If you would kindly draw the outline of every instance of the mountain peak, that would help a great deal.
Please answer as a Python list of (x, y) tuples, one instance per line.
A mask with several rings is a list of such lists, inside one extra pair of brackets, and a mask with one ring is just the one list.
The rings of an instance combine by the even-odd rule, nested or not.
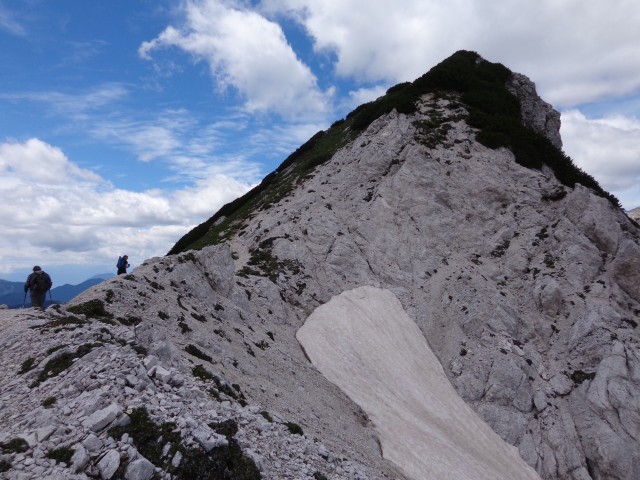
[(471, 134), (480, 143), (492, 149), (504, 147), (512, 151), (518, 164), (538, 170), (548, 168), (561, 183), (572, 188), (579, 183), (610, 200), (613, 205), (620, 207), (617, 198), (602, 189), (594, 178), (574, 165), (571, 159), (561, 151), (560, 126), (560, 114), (537, 95), (535, 85), (524, 75), (513, 73), (501, 64), (488, 62), (474, 52), (458, 51), (413, 82), (406, 82), (390, 88), (385, 95), (372, 102), (359, 106), (344, 119), (336, 122), (328, 130), (319, 132), (293, 153), (273, 172), (265, 177), (259, 185), (243, 196), (224, 206), (214, 215), (181, 238), (168, 254), (172, 254), (224, 241), (239, 230), (246, 218), (257, 211), (267, 208), (293, 190), (320, 165), (331, 159), (336, 152), (355, 140), (377, 119), (393, 111), (413, 117), (433, 131), (425, 139), (427, 147), (435, 148), (438, 142), (446, 142), (446, 132), (451, 118), (435, 115), (425, 118), (418, 112), (425, 97), (456, 100), (451, 102), (453, 108), (461, 107), (458, 112), (474, 130)]
[[(127, 275), (115, 276), (82, 293), (68, 306), (5, 315), (1, 333), (0, 366), (7, 381), (1, 393), (3, 468), (29, 474), (36, 470), (63, 475), (83, 469), (91, 476), (158, 467), (170, 478), (205, 478), (228, 460), (239, 478), (425, 479), (419, 468), (425, 457), (439, 463), (436, 444), (454, 451), (432, 470), (456, 463), (455, 479), (503, 478), (588, 479), (635, 479), (640, 468), (640, 424), (635, 421), (640, 394), (637, 330), (640, 314), (640, 230), (611, 197), (564, 155), (554, 139), (557, 117), (527, 80), (470, 52), (458, 52), (415, 81), (393, 87), (382, 98), (362, 106), (300, 147), (255, 189), (226, 206), (178, 242), (170, 255), (149, 259)], [(35, 461), (48, 454), (68, 457), (71, 468)], [(25, 451), (7, 453), (7, 445), (18, 445)], [(419, 444), (402, 448), (409, 437)]]

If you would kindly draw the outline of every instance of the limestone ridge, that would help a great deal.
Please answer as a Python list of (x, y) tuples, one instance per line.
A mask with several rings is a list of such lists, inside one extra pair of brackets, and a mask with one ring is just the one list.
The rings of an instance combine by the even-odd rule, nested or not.
[[(344, 291), (371, 285), (394, 293), (408, 317), (417, 324), (458, 394), (500, 437), (518, 449), (521, 457), (545, 479), (635, 479), (640, 467), (640, 356), (637, 331), (640, 313), (640, 232), (609, 194), (559, 150), (558, 117), (523, 78), (470, 52), (458, 52), (412, 83), (393, 87), (384, 97), (359, 108), (302, 146), (253, 191), (226, 206), (179, 241), (168, 256), (148, 260), (129, 275), (112, 278), (79, 295), (70, 305), (39, 314), (1, 310), (0, 369), (6, 381), (0, 386), (0, 471), (36, 479), (51, 473), (67, 479), (95, 475), (105, 478), (150, 478), (150, 471), (167, 478), (225, 478), (192, 474), (199, 464), (209, 473), (225, 467), (239, 478), (257, 478), (252, 464), (264, 479), (408, 478), (382, 452), (373, 422), (349, 397), (312, 366), (295, 337), (313, 311)], [(147, 417), (155, 423), (172, 440), (156, 448)], [(73, 453), (72, 468), (47, 457), (52, 451), (60, 457)]]

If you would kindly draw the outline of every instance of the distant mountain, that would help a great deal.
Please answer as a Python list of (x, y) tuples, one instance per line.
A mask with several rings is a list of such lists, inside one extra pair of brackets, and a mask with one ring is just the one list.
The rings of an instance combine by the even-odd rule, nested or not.
[[(110, 273), (104, 273), (92, 277), (76, 285), (66, 284), (58, 287), (54, 287), (51, 291), (51, 296), (47, 295), (46, 304), (59, 303), (65, 303), (87, 289), (102, 282), (114, 275)], [(13, 282), (4, 280), (0, 280), (0, 304), (8, 305), (11, 308), (17, 308), (31, 305), (29, 295), (25, 295), (23, 288), (24, 282)]]

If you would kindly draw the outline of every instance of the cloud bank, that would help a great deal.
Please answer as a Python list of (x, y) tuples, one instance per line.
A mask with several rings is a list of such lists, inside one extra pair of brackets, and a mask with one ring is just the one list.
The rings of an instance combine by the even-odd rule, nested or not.
[(250, 186), (224, 173), (215, 172), (185, 188), (171, 191), (153, 190), (134, 192), (116, 188), (98, 175), (71, 162), (61, 150), (35, 137), (24, 142), (7, 142), (0, 145), (0, 194), (4, 200), (0, 207), (0, 222), (7, 227), (0, 241), (0, 274), (20, 268), (45, 254), (49, 264), (113, 263), (112, 259), (125, 252), (138, 261), (166, 252), (190, 228), (209, 216), (221, 206), (247, 191)]

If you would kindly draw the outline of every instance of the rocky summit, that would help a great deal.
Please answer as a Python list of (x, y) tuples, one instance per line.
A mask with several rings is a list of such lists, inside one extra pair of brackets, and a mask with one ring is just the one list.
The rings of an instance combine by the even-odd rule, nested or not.
[(181, 238), (167, 256), (149, 259), (131, 273), (106, 280), (65, 304), (38, 310), (0, 310), (0, 476), (11, 479), (398, 479), (509, 479), (634, 480), (640, 471), (640, 227), (592, 177), (574, 166), (561, 149), (559, 114), (539, 97), (530, 79), (462, 50), (413, 82), (398, 85), (311, 138), (250, 192), (226, 206)]

